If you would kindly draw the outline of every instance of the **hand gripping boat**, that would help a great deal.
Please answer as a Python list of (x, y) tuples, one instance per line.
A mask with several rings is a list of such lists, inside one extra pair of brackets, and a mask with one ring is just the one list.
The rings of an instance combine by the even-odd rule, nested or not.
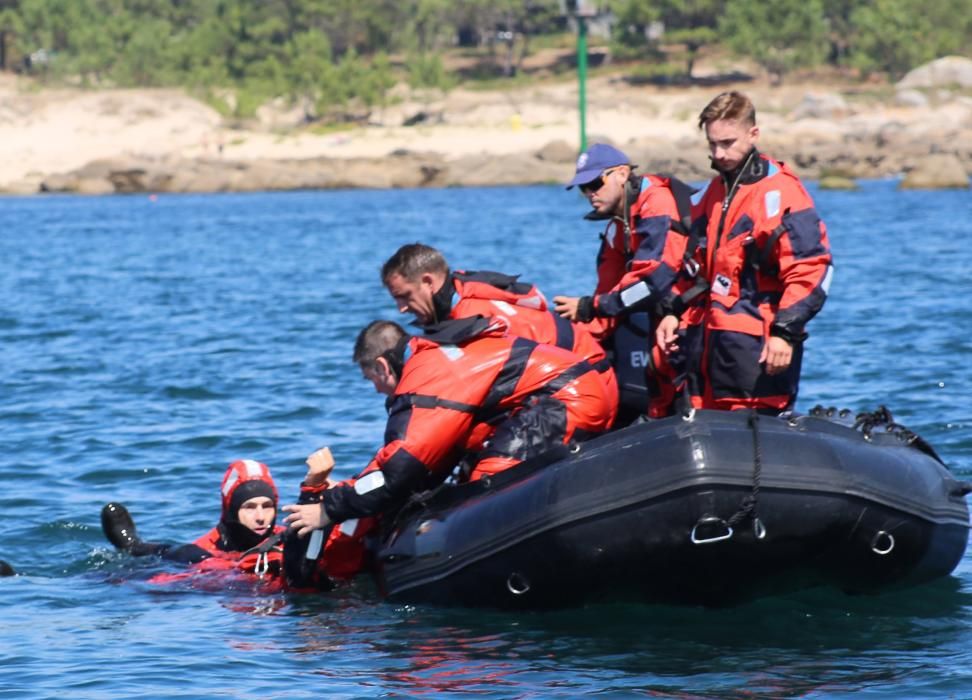
[(599, 600), (728, 605), (758, 597), (826, 584), (857, 594), (917, 584), (950, 574), (963, 555), (968, 540), (969, 512), (964, 498), (972, 486), (955, 478), (925, 441), (894, 422), (886, 409), (859, 415), (818, 408), (806, 416), (779, 419), (746, 412), (703, 411), (635, 425), (521, 465), (486, 481), (445, 487), (415, 499), (400, 512), (377, 556), (379, 585), (391, 602), (510, 608), (566, 607)]

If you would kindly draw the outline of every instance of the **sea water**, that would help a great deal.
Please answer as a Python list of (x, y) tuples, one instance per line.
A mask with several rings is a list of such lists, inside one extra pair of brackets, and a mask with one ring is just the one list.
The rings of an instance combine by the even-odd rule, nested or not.
[[(187, 543), (219, 519), (219, 479), (230, 460), (256, 458), (271, 466), (286, 502), (294, 498), (306, 455), (323, 444), (332, 447), (341, 477), (363, 468), (383, 438), (384, 403), (350, 360), (355, 333), (372, 318), (402, 319), (379, 282), (379, 265), (402, 244), (419, 240), (442, 249), (455, 267), (520, 273), (550, 295), (590, 293), (600, 226), (581, 220), (586, 204), (574, 193), (551, 187), (214, 195), (17, 198), (0, 199), (0, 517), (0, 553), (21, 575), (0, 580), (0, 698), (269, 697), (436, 697), (459, 691), (483, 697), (649, 696), (689, 698), (972, 697), (972, 566), (968, 553), (950, 578), (895, 594), (853, 598), (825, 588), (726, 609), (606, 605), (559, 612), (510, 613), (398, 606), (382, 602), (368, 579), (326, 596), (293, 596), (153, 586), (145, 580), (158, 564), (116, 553), (101, 534), (98, 512), (108, 500), (126, 503), (145, 539)], [(972, 478), (972, 226), (972, 196), (964, 191), (898, 192), (893, 181), (873, 181), (856, 192), (812, 192), (830, 233), (836, 268), (830, 299), (809, 330), (799, 410), (820, 404), (861, 411), (887, 405), (897, 420), (926, 438), (961, 478)]]

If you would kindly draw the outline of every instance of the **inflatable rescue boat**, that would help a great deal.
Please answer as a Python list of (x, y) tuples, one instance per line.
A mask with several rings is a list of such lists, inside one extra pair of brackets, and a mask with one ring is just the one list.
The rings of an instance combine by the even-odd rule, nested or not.
[(805, 417), (767, 417), (748, 412), (703, 411), (634, 425), (526, 463), (485, 481), (447, 486), (414, 499), (399, 514), (377, 555), (379, 586), (391, 602), (508, 608), (551, 608), (606, 601), (724, 605), (820, 585), (832, 585), (847, 592), (865, 593), (917, 584), (950, 574), (963, 555), (969, 535), (969, 514), (965, 498), (972, 485), (956, 479), (925, 441), (893, 421), (886, 409), (860, 415), (817, 408)]

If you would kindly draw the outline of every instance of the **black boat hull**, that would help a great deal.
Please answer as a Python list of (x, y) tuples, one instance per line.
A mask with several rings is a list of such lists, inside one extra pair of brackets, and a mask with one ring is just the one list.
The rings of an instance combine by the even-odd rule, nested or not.
[(378, 555), (379, 584), (389, 601), (508, 608), (568, 607), (598, 600), (728, 605), (759, 597), (828, 583), (849, 592), (872, 592), (929, 581), (951, 573), (966, 549), (969, 526), (965, 484), (956, 480), (931, 451), (913, 446), (902, 432), (867, 433), (822, 417), (752, 419), (748, 413), (699, 411), (689, 419), (678, 417), (636, 425), (583, 444), (580, 450), (548, 465), (525, 465), (484, 483), (449, 488), (422, 506), (403, 512)]

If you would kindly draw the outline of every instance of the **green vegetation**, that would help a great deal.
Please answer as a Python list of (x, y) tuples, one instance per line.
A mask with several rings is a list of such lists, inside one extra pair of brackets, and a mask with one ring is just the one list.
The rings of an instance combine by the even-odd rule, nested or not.
[[(525, 62), (536, 48), (573, 47), (572, 27), (560, 13), (559, 0), (0, 0), (0, 70), (27, 72), (46, 83), (91, 86), (179, 86), (197, 90), (226, 113), (244, 118), (269, 99), (280, 98), (305, 110), (308, 121), (342, 122), (361, 119), (391, 103), (390, 90), (401, 81), (418, 88), (449, 89), (460, 81), (522, 81)], [(972, 52), (972, 19), (967, 0), (742, 0), (604, 0), (596, 4), (613, 15), (609, 47), (615, 71), (620, 63), (632, 79), (669, 83), (689, 82), (698, 56), (730, 52), (754, 60), (778, 81), (795, 69), (839, 68), (896, 78), (914, 66), (941, 55)], [(564, 72), (573, 69), (569, 54), (553, 71)]]

